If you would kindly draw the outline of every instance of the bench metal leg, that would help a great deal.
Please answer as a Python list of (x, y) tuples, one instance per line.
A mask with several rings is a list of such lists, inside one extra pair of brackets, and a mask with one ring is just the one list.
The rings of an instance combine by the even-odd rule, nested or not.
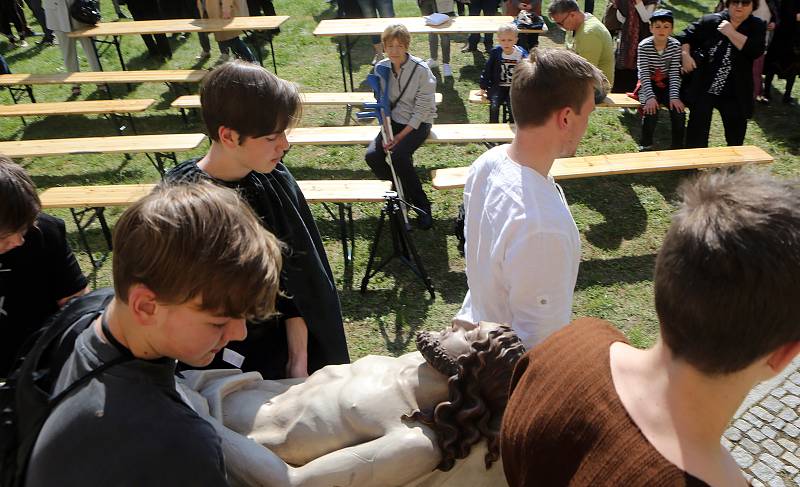
[(18, 104), (23, 94), (27, 94), (32, 103), (36, 103), (36, 100), (33, 91), (32, 85), (24, 85), (23, 87), (13, 86), (6, 86), (11, 96), (12, 100), (14, 104)]
[(144, 153), (159, 173), (162, 178), (165, 174), (165, 167), (164, 160), (172, 161), (173, 166), (177, 165), (177, 158), (175, 152), (168, 153), (162, 152), (153, 152), (153, 156), (149, 153)]
[(90, 37), (92, 46), (93, 49), (99, 65), (100, 65), (101, 71), (104, 71), (102, 64), (102, 63), (99, 50), (97, 46), (97, 43), (108, 43), (107, 41), (103, 41), (99, 40), (94, 37)]
[(269, 40), (272, 62), (274, 71), (276, 75), (278, 74), (276, 61), (274, 48), (273, 44), (272, 35), (271, 35)]
[[(70, 209), (74, 221), (76, 225), (81, 243), (89, 258), (93, 268), (99, 269), (107, 258), (112, 248), (112, 236), (104, 214), (105, 207), (93, 207), (77, 210), (73, 208)], [(108, 252), (105, 252), (100, 258), (96, 259), (90, 246), (86, 232), (90, 225), (96, 221), (99, 223), (108, 247)]]
[(339, 226), (340, 236), (345, 268), (345, 273), (347, 273), (348, 269), (352, 270), (354, 252), (355, 248), (354, 229), (354, 223), (352, 213), (352, 203), (336, 203), (338, 210), (338, 215), (333, 212), (327, 203), (322, 202), (323, 206), (332, 219), (336, 220)]

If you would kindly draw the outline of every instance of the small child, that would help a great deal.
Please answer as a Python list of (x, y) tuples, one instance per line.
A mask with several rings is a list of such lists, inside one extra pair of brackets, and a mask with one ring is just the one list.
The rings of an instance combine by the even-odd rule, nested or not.
[[(490, 102), (490, 123), (499, 123), (499, 110), (502, 105), (509, 103), (510, 86), (515, 67), (520, 61), (528, 56), (528, 51), (517, 45), (519, 30), (513, 23), (500, 26), (497, 34), (499, 45), (494, 47), (490, 52), (489, 57), (480, 78), (481, 95), (487, 97)], [(513, 114), (509, 112), (509, 121), (513, 124)]]
[(651, 15), (650, 22), (651, 36), (641, 41), (638, 47), (638, 74), (639, 80), (638, 97), (642, 104), (642, 130), (640, 152), (652, 149), (653, 137), (657, 122), (659, 104), (669, 106), (672, 132), (672, 149), (682, 148), (684, 144), (685, 108), (684, 104), (679, 98), (681, 82), (680, 72), (681, 64), (681, 43), (671, 36), (673, 29), (673, 13), (665, 9), (658, 9)]
[[(445, 77), (452, 77), (452, 69), (450, 65), (450, 34), (429, 34), (428, 38), (429, 40), (430, 57), (426, 62), (429, 68), (433, 69), (438, 66), (438, 45), (441, 41), (442, 55), (442, 75)], [(429, 15), (435, 13), (447, 14), (450, 18), (455, 17), (454, 6), (454, 0), (417, 0), (422, 15)]]

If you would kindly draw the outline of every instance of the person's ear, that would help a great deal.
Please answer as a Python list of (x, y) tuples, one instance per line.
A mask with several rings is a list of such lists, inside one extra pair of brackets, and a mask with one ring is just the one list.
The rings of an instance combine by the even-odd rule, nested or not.
[(218, 129), (218, 138), (220, 142), (225, 148), (230, 149), (234, 149), (238, 146), (240, 141), (240, 137), (239, 133), (235, 130), (221, 125)]
[(571, 118), (575, 111), (570, 107), (568, 106), (561, 109), (556, 112), (556, 122), (559, 130), (565, 130), (569, 127)]
[(800, 352), (800, 341), (792, 341), (781, 346), (770, 354), (767, 360), (767, 364), (774, 373), (776, 374), (782, 371)]
[(157, 324), (157, 317), (159, 309), (159, 305), (156, 299), (156, 295), (148, 287), (143, 284), (134, 284), (129, 288), (128, 295), (128, 302), (127, 304), (131, 314), (139, 324), (146, 326)]

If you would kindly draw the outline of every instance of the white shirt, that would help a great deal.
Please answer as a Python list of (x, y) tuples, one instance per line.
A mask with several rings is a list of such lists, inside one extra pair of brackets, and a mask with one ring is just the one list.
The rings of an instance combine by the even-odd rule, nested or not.
[(569, 322), (580, 257), (580, 236), (560, 187), (549, 176), (545, 178), (533, 169), (514, 162), (507, 156), (508, 144), (488, 150), (472, 164), (464, 190), (466, 271), (469, 289), (456, 319), (476, 323), (482, 320), (510, 324), (528, 350)]

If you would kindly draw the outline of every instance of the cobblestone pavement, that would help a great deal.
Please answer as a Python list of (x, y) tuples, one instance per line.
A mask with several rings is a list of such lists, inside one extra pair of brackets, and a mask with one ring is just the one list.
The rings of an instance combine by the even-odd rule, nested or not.
[(781, 375), (753, 390), (744, 402), (731, 425), (724, 434), (722, 442), (730, 451), (754, 487), (768, 487), (800, 486), (800, 391), (800, 360), (795, 360)]

